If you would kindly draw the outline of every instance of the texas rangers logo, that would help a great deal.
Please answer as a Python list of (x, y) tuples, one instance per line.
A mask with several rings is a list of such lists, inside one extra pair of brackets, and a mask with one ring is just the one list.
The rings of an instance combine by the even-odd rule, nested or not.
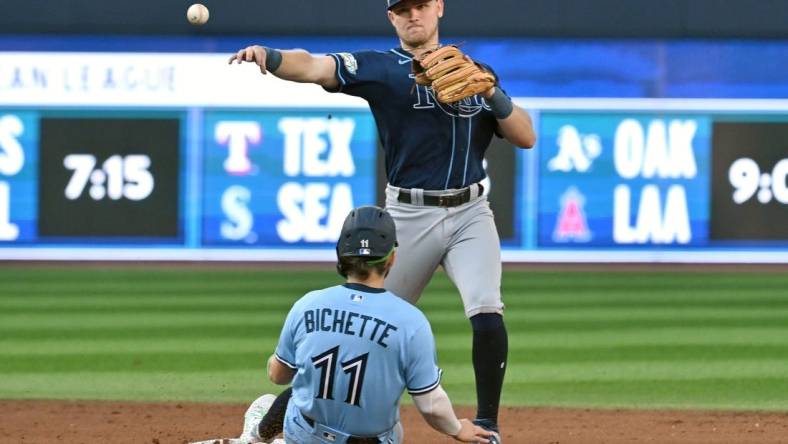
[(558, 243), (575, 242), (588, 242), (592, 236), (587, 224), (587, 218), (584, 210), (585, 198), (575, 187), (570, 187), (561, 197), (561, 209), (558, 214), (557, 221), (553, 234), (553, 241)]

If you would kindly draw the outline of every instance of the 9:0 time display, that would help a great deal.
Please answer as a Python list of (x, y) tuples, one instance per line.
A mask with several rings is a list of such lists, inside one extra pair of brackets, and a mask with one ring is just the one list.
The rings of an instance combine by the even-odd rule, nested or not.
[(739, 158), (732, 163), (728, 171), (728, 179), (734, 188), (733, 199), (735, 203), (742, 204), (750, 199), (757, 193), (757, 200), (762, 204), (768, 204), (773, 199), (782, 204), (788, 204), (788, 186), (785, 182), (788, 178), (788, 158), (783, 159), (776, 163), (771, 172), (761, 172), (759, 165), (755, 160), (748, 158)]

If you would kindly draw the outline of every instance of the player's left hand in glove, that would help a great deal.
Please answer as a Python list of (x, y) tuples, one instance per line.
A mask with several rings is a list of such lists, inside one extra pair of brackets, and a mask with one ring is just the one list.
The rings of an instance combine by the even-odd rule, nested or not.
[(495, 76), (485, 68), (472, 60), (454, 45), (448, 45), (426, 53), (417, 59), (413, 59), (412, 68), (417, 85), (432, 86), (436, 98), (443, 103), (453, 103), (486, 91), (493, 87), (496, 82)]

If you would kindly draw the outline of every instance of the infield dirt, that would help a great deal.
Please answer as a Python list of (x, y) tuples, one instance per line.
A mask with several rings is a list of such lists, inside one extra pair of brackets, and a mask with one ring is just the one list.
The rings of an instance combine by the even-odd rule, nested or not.
[[(0, 443), (137, 444), (182, 444), (197, 440), (237, 436), (241, 431), (245, 406), (234, 404), (96, 402), (90, 401), (48, 401), (0, 400)], [(788, 443), (788, 413), (762, 412), (647, 411), (621, 410), (506, 408), (501, 413), (503, 440), (506, 444), (607, 444), (630, 443), (755, 444)], [(405, 444), (456, 442), (430, 429), (411, 405), (402, 408), (402, 419), (406, 432)], [(466, 417), (474, 413), (470, 408), (458, 408), (458, 415)]]

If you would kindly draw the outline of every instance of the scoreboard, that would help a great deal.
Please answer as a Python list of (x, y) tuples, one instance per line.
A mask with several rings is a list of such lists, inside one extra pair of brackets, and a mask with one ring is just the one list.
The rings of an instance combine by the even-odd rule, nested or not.
[(745, 122), (725, 121), (714, 124), (714, 157), (712, 165), (712, 181), (715, 185), (711, 198), (711, 209), (712, 221), (710, 229), (710, 237), (716, 241), (788, 241), (788, 122)]
[(234, 245), (279, 247), (300, 244), (333, 244), (339, 236), (346, 215), (356, 206), (373, 204), (375, 200), (375, 161), (377, 146), (377, 134), (370, 112), (336, 111), (330, 113), (311, 111), (287, 113), (269, 111), (247, 112), (209, 112), (205, 113), (203, 166), (202, 219), (202, 244), (208, 246), (230, 246)]
[(628, 245), (704, 245), (708, 239), (707, 233), (708, 213), (704, 197), (708, 188), (708, 162), (710, 151), (710, 126), (708, 117), (675, 114), (545, 113), (542, 117), (542, 134), (547, 148), (541, 151), (540, 163), (542, 182), (540, 189), (540, 246), (576, 244), (607, 246)]
[[(186, 231), (201, 225), (195, 244), (209, 246), (266, 246), (334, 243), (347, 213), (355, 206), (375, 202), (375, 152), (378, 138), (369, 112), (334, 110), (330, 117), (322, 112), (205, 111), (199, 121), (189, 120), (186, 112), (96, 110), (24, 112), (0, 110), (0, 240), (4, 244), (70, 244), (141, 245), (152, 244), (187, 245)], [(200, 137), (187, 141), (188, 125), (199, 127)], [(199, 184), (199, 189), (188, 191), (187, 183)], [(194, 220), (187, 221), (186, 209)]]
[(623, 112), (597, 111), (545, 111), (540, 114), (539, 193), (538, 246), (545, 248), (582, 248), (593, 247), (638, 249), (658, 247), (662, 249), (723, 249), (735, 247), (779, 247), (788, 245), (788, 116), (743, 111), (732, 113), (711, 109), (703, 112), (634, 110)]
[(107, 239), (127, 238), (131, 239), (148, 238), (153, 241), (176, 241), (179, 237), (179, 199), (180, 121), (177, 117), (170, 118), (44, 117), (39, 120), (38, 211), (37, 235), (39, 239), (69, 239), (89, 237)]
[(181, 119), (175, 114), (133, 118), (105, 111), (93, 113), (0, 112), (0, 241), (27, 244), (105, 242), (135, 242), (178, 243), (182, 238), (180, 200)]
[[(0, 52), (0, 259), (109, 259), (334, 260), (333, 246), (348, 210), (361, 205), (382, 204), (383, 158), (374, 118), (363, 100), (326, 92), (316, 86), (284, 82), (246, 65), (228, 67), (223, 53), (53, 53), (45, 55)], [(505, 261), (788, 261), (788, 101), (775, 99), (551, 98), (514, 97), (532, 115), (539, 142), (533, 150), (518, 150), (497, 137), (487, 152), (485, 188), (495, 214)]]

